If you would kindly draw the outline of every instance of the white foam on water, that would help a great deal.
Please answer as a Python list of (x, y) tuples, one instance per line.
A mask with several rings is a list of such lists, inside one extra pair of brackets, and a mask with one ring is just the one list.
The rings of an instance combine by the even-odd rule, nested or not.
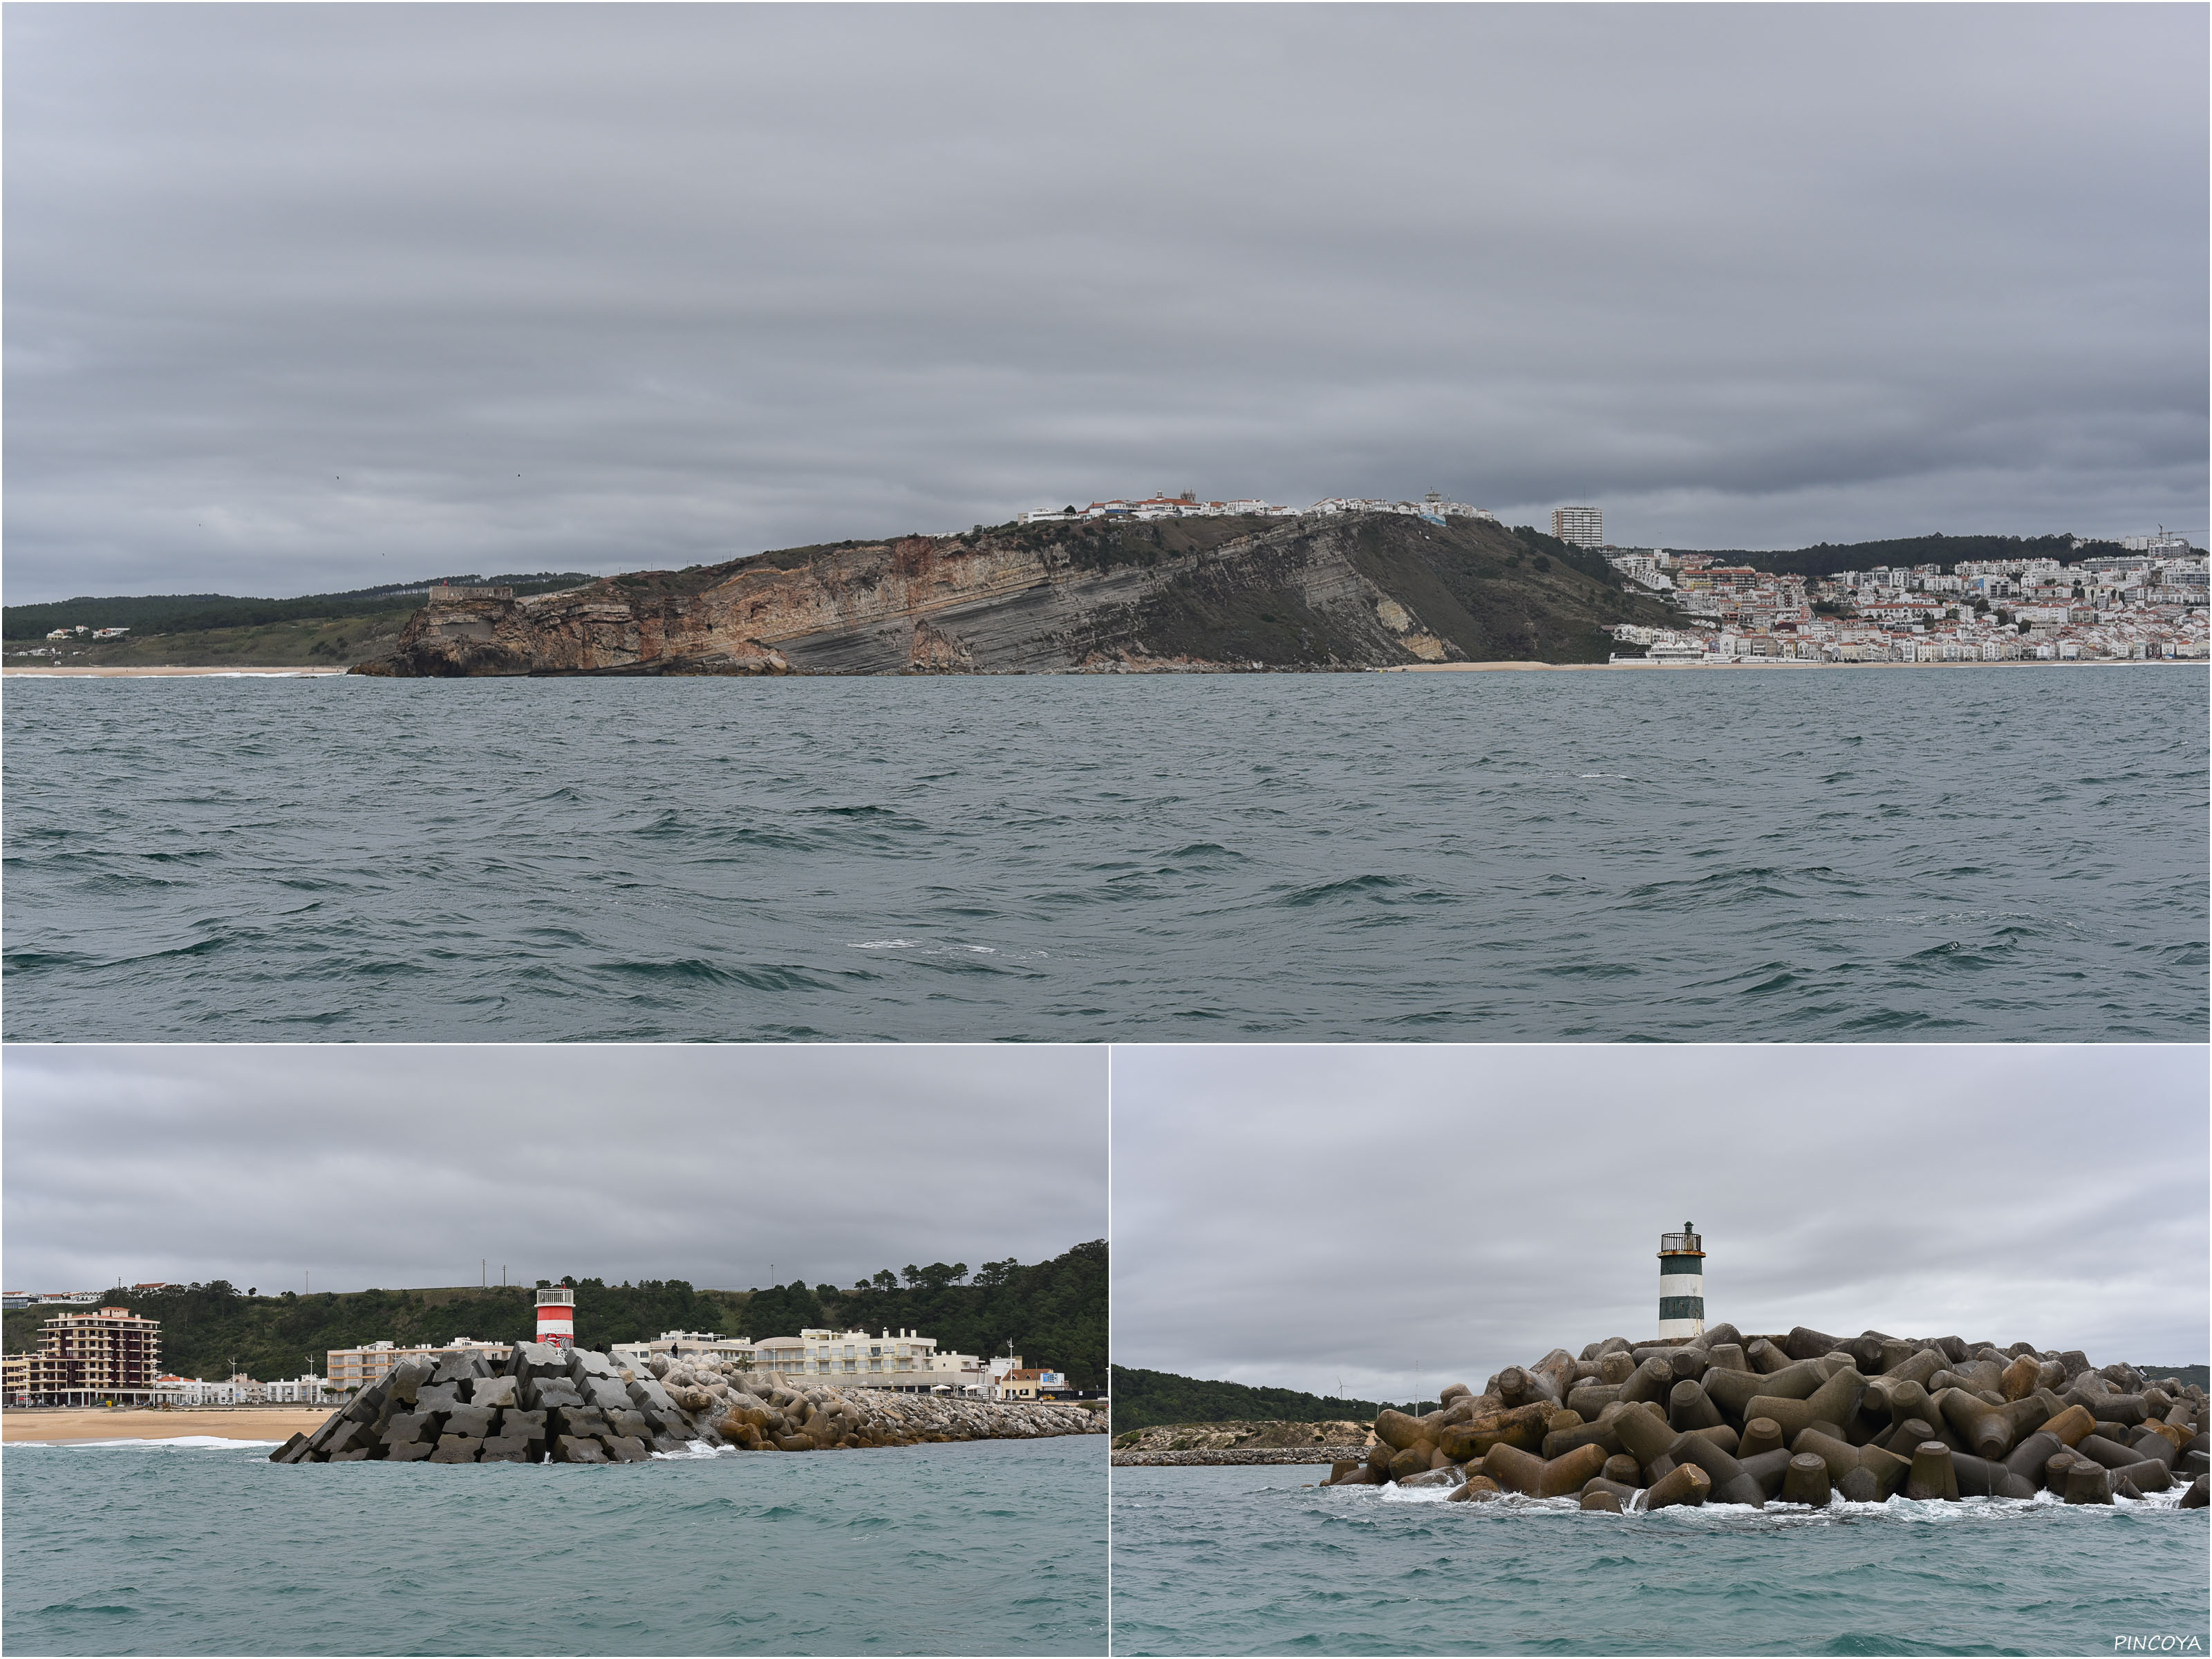
[(254, 1449), (280, 1446), (286, 1442), (267, 1439), (241, 1439), (205, 1436), (183, 1436), (167, 1438), (123, 1437), (92, 1440), (54, 1441), (18, 1441), (7, 1443), (8, 1452), (31, 1447), (44, 1447), (55, 1449)]
[(974, 944), (941, 943), (894, 938), (848, 943), (846, 948), (870, 951), (911, 951), (938, 957), (983, 955), (1001, 957), (1009, 961), (1020, 962), (1047, 958), (1049, 953), (1043, 950), (1002, 951), (1001, 947)]
[(738, 1455), (735, 1448), (713, 1448), (702, 1440), (695, 1439), (687, 1443), (684, 1449), (678, 1451), (653, 1451), (649, 1454), (650, 1459), (659, 1461), (690, 1461), (702, 1459), (711, 1460), (723, 1456)]

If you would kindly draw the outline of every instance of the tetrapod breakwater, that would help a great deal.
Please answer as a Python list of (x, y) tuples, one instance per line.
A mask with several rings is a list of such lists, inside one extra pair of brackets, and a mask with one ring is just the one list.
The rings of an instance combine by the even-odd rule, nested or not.
[(1861, 1502), (2051, 1496), (2070, 1504), (2102, 1504), (2183, 1488), (2182, 1507), (2208, 1505), (2207, 1393), (2197, 1384), (2146, 1377), (2125, 1364), (2093, 1368), (2084, 1354), (1945, 1338), (1900, 1340), (1874, 1330), (1844, 1340), (1801, 1325), (1784, 1334), (1748, 1336), (1723, 1323), (1684, 1342), (1636, 1344), (1619, 1336), (1498, 1372), (1479, 1395), (1462, 1383), (1443, 1389), (1435, 1413), (1380, 1413), (1364, 1458), (1335, 1462), (1328, 1484), (1449, 1487), (1453, 1501), (1578, 1498), (1582, 1509), (1640, 1512), (1680, 1504)]
[(988, 1401), (830, 1385), (708, 1361), (655, 1358), (641, 1370), (592, 1351), (520, 1342), (500, 1367), (481, 1354), (463, 1352), (403, 1364), (360, 1393), (312, 1433), (295, 1435), (271, 1455), (271, 1462), (629, 1462), (663, 1454), (757, 1450), (805, 1451), (1105, 1432), (1104, 1413), (1078, 1404)]

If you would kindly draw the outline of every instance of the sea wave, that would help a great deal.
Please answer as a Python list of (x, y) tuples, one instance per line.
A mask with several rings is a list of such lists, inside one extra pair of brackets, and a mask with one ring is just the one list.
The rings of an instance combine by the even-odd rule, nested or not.
[[(4, 1035), (9, 1040), (1102, 1040), (2203, 1041), (2212, 1030), (2212, 915), (2204, 868), (2206, 675), (2010, 676), (1857, 676), (1840, 712), (1832, 676), (1261, 676), (1127, 682), (988, 678), (932, 684), (933, 720), (917, 725), (907, 681), (407, 681), (21, 680), (5, 701)], [(1637, 781), (1635, 791), (1582, 791), (1582, 781)]]

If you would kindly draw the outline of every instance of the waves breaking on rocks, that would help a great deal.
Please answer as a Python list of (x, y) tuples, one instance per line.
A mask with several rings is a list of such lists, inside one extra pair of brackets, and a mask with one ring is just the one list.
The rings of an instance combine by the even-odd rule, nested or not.
[(1104, 1413), (1075, 1404), (981, 1401), (823, 1385), (703, 1359), (673, 1364), (656, 1355), (641, 1374), (598, 1352), (518, 1342), (502, 1368), (473, 1352), (403, 1364), (368, 1387), (311, 1433), (295, 1434), (270, 1456), (276, 1463), (356, 1462), (606, 1463), (750, 1450), (806, 1451), (988, 1439), (1024, 1439), (1105, 1432)]
[(1871, 1330), (1845, 1340), (1800, 1326), (1784, 1335), (1748, 1337), (1725, 1323), (1682, 1343), (1634, 1345), (1620, 1336), (1493, 1375), (1480, 1395), (1462, 1383), (1443, 1389), (1436, 1414), (1380, 1412), (1364, 1457), (1334, 1462), (1328, 1484), (1447, 1488), (1451, 1502), (1577, 1498), (1583, 1510), (1651, 1511), (1680, 1505), (1880, 1504), (1889, 1499), (2051, 1498), (2073, 1504), (2105, 1504), (2177, 1492), (2179, 1507), (2208, 1506), (2207, 1392), (2195, 1383), (2148, 1380), (2124, 1364), (2092, 1369), (2081, 1351), (2039, 1351), (2024, 1341), (2004, 1348), (1955, 1338), (1904, 1340)]

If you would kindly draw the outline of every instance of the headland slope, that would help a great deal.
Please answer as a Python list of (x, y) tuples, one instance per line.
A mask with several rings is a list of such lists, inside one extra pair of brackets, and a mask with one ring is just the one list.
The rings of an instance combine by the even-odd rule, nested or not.
[(392, 650), (353, 672), (388, 677), (1345, 670), (1447, 661), (1604, 662), (1609, 623), (1665, 619), (1660, 602), (1628, 592), (1600, 555), (1486, 520), (1352, 513), (1286, 520), (1259, 516), (1001, 526), (951, 537), (915, 536), (787, 550), (713, 566), (611, 577), (566, 592), (526, 595), (441, 593), (412, 617)]

